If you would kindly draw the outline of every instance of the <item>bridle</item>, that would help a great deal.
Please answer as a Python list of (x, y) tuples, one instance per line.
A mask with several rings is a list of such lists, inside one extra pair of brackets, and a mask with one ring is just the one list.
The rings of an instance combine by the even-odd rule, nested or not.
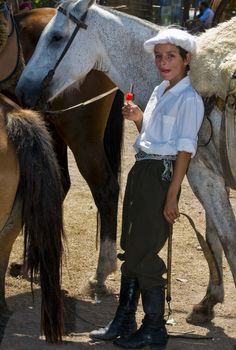
[[(38, 100), (37, 105), (43, 109), (45, 114), (53, 114), (62, 113), (67, 111), (67, 109), (55, 111), (51, 111), (47, 109), (47, 104), (45, 94), (45, 90), (48, 86), (52, 80), (59, 65), (62, 60), (70, 47), (76, 35), (80, 29), (80, 28), (87, 29), (87, 24), (83, 21), (85, 21), (87, 15), (87, 11), (82, 15), (80, 19), (78, 19), (73, 15), (71, 13), (67, 13), (65, 9), (64, 9), (60, 6), (57, 10), (70, 19), (72, 22), (76, 24), (76, 26), (69, 39), (59, 58), (52, 69), (48, 71), (47, 75), (46, 75), (41, 84), (42, 90), (42, 92)], [(70, 109), (78, 108), (81, 104), (74, 106)], [(46, 111), (45, 109), (46, 106)]]
[(87, 11), (82, 15), (81, 19), (78, 19), (70, 13), (68, 15), (67, 12), (61, 7), (60, 6), (57, 10), (66, 16), (73, 22), (77, 25), (72, 33), (70, 38), (61, 54), (59, 58), (52, 69), (48, 72), (45, 78), (43, 79), (42, 84), (42, 93), (39, 99), (38, 104), (42, 107), (44, 108), (44, 113), (48, 115), (54, 115), (54, 116), (77, 108), (83, 106), (85, 106), (98, 100), (103, 98), (108, 95), (109, 95), (118, 90), (118, 88), (116, 87), (108, 91), (90, 99), (87, 101), (83, 102), (71, 107), (69, 107), (65, 109), (52, 111), (53, 110), (45, 110), (45, 106), (47, 106), (46, 99), (44, 95), (44, 91), (48, 86), (51, 81), (52, 80), (56, 70), (62, 60), (70, 47), (76, 35), (80, 28), (87, 29), (87, 24), (83, 21), (85, 21), (87, 15)]
[(87, 15), (87, 11), (82, 15), (81, 19), (78, 19), (70, 13), (68, 15), (66, 12), (62, 7), (59, 7), (58, 10), (60, 12), (66, 16), (68, 16), (69, 19), (77, 25), (72, 33), (70, 38), (61, 54), (59, 58), (52, 69), (48, 72), (45, 78), (43, 79), (42, 84), (43, 89), (44, 89), (48, 86), (52, 79), (54, 75), (57, 68), (67, 52), (71, 45), (76, 35), (80, 28), (87, 29), (87, 24), (83, 21), (85, 21)]
[[(0, 54), (0, 85), (11, 79), (17, 71), (20, 60), (21, 54), (19, 37), (16, 25), (14, 19), (6, 2), (4, 1), (0, 6), (0, 11), (4, 16), (7, 20), (10, 31), (9, 30), (7, 41), (4, 48)], [(14, 51), (15, 55), (10, 51)]]

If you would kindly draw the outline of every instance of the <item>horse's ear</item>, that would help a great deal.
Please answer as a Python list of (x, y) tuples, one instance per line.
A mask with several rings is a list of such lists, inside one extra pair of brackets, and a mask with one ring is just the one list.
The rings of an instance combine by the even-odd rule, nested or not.
[(96, 1), (97, 0), (78, 0), (75, 5), (74, 8), (75, 11), (81, 15), (85, 13)]

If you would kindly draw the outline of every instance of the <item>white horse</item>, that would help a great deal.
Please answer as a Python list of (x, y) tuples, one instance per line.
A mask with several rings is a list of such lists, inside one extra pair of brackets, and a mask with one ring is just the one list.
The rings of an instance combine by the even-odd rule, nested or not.
[[(22, 75), (17, 88), (17, 93), (26, 104), (31, 106), (35, 104), (41, 93), (44, 79), (48, 72), (54, 76), (44, 93), (49, 101), (53, 99), (76, 81), (82, 81), (91, 69), (95, 69), (105, 72), (114, 83), (124, 92), (128, 91), (131, 83), (134, 83), (135, 102), (142, 108), (144, 108), (154, 87), (161, 81), (154, 64), (154, 58), (143, 50), (143, 42), (157, 33), (161, 28), (153, 24), (129, 15), (100, 7), (90, 0), (70, 0), (61, 4), (61, 8), (45, 29), (41, 37), (33, 57), (27, 66)], [(236, 238), (236, 221), (229, 200), (226, 188), (226, 180), (222, 170), (219, 154), (219, 147), (221, 116), (220, 111), (216, 105), (210, 115), (213, 131), (210, 142), (204, 147), (200, 147), (196, 156), (191, 162), (188, 173), (188, 179), (194, 192), (204, 206), (206, 213), (206, 237), (217, 262), (220, 278), (216, 283), (211, 273), (205, 298), (194, 308), (192, 314), (187, 318), (189, 322), (197, 323), (211, 320), (214, 316), (213, 308), (218, 302), (222, 302), (224, 297), (222, 265), (222, 246), (232, 272), (233, 277), (236, 284), (236, 260), (235, 256)], [(209, 137), (209, 122), (206, 118), (201, 129), (200, 143), (205, 142)], [(74, 34), (73, 42), (62, 55), (63, 50), (73, 34)], [(230, 24), (236, 28), (236, 19)], [(199, 40), (204, 41), (204, 33)], [(59, 65), (55, 62), (60, 61)]]

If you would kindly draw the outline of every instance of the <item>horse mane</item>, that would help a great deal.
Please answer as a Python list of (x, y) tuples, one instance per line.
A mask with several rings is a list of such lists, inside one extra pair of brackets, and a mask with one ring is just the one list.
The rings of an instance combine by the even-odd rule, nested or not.
[(224, 99), (227, 94), (227, 91), (233, 74), (236, 69), (235, 41), (236, 27), (236, 17), (233, 17), (231, 20), (221, 23), (216, 27), (209, 29), (204, 33), (197, 37), (197, 51), (191, 62), (190, 78), (196, 90), (203, 96), (211, 96), (215, 94)]
[[(135, 20), (134, 21), (142, 23), (142, 25), (144, 25), (148, 28), (153, 30), (154, 32), (158, 31), (162, 28), (167, 28), (165, 27), (161, 27), (153, 23), (143, 19), (137, 17), (117, 10), (113, 8), (112, 7), (95, 4), (94, 0), (91, 0), (89, 4), (88, 8), (93, 5), (106, 11), (114, 15), (114, 16), (118, 16), (122, 20), (129, 19), (129, 21)], [(77, 11), (73, 8), (76, 3), (80, 3), (80, 0), (66, 0), (61, 3), (68, 14), (72, 9), (75, 11), (78, 18), (82, 16), (83, 15), (85, 11), (80, 11), (80, 7)]]
[(82, 85), (86, 79), (86, 75), (84, 78), (74, 82), (74, 83), (69, 86), (57, 96), (53, 99), (51, 100), (53, 101), (58, 99), (59, 98), (61, 99), (65, 98), (72, 93), (72, 94), (74, 93), (78, 94)]
[(124, 12), (122, 12), (111, 7), (107, 7), (99, 5), (96, 5), (101, 8), (111, 13), (116, 16), (118, 15), (121, 20), (123, 19), (127, 19), (130, 21), (134, 21), (140, 23), (150, 29), (156, 31), (158, 31), (162, 29), (166, 29), (166, 27), (158, 25), (149, 21), (135, 16)]

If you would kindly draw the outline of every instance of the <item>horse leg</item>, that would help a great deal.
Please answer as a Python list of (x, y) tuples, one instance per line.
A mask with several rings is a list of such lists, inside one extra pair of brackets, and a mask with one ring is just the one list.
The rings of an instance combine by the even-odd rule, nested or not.
[(104, 283), (108, 275), (116, 270), (116, 241), (117, 219), (117, 210), (118, 204), (119, 186), (117, 181), (111, 170), (106, 158), (103, 147), (101, 144), (88, 145), (89, 149), (83, 150), (83, 152), (75, 152), (74, 154), (79, 170), (89, 186), (100, 215), (100, 246), (97, 269), (94, 278), (93, 276), (90, 280), (91, 293), (96, 290), (100, 291), (104, 291), (105, 287)]
[[(116, 236), (118, 199), (119, 187), (117, 177), (117, 172), (119, 171), (120, 149), (117, 144), (121, 144), (122, 136), (122, 123), (123, 119), (120, 112), (123, 104), (123, 96), (116, 99), (114, 110), (112, 105), (115, 95), (114, 93), (100, 100), (86, 106), (79, 110), (71, 110), (62, 115), (58, 118), (53, 119), (57, 131), (60, 136), (72, 151), (74, 155), (79, 171), (89, 186), (100, 216), (100, 246), (97, 270), (90, 283), (90, 287), (93, 291), (97, 289), (104, 290), (104, 283), (108, 275), (116, 270)], [(78, 96), (78, 90), (73, 90), (62, 98), (56, 99), (53, 103), (53, 108), (58, 109), (73, 105), (79, 102), (86, 101), (93, 97), (112, 89), (114, 85), (103, 73), (92, 71), (88, 75), (81, 88)]]
[(106, 172), (105, 170), (103, 180), (99, 186), (91, 190), (100, 215), (100, 246), (98, 262), (96, 273), (94, 277), (90, 279), (90, 284), (95, 287), (97, 286), (101, 289), (103, 289), (105, 280), (106, 280), (107, 276), (115, 271), (117, 267), (116, 261), (117, 261), (116, 241), (117, 227), (117, 217), (119, 189), (119, 186), (116, 179), (108, 167), (107, 166)]
[(1, 166), (0, 177), (0, 250), (0, 315), (5, 315), (8, 311), (5, 299), (5, 276), (11, 250), (14, 242), (21, 229), (21, 221), (19, 218), (19, 207), (15, 198), (19, 182), (19, 165), (15, 150), (11, 142), (9, 141), (5, 125), (5, 121), (2, 114), (0, 114), (0, 162)]
[(62, 185), (63, 187), (64, 196), (65, 198), (69, 190), (71, 185), (69, 172), (68, 167), (68, 166), (67, 145), (59, 134), (55, 124), (53, 122), (49, 122), (48, 124), (47, 122), (47, 128), (51, 135), (53, 144), (53, 148), (56, 155), (57, 161), (60, 169)]
[[(230, 202), (224, 180), (216, 171), (213, 171), (202, 162), (199, 155), (191, 162), (188, 173), (188, 177), (190, 185), (206, 211), (207, 223), (207, 239), (213, 253), (218, 264), (218, 270), (222, 277), (222, 245), (234, 278), (236, 277), (236, 262), (230, 255), (231, 251), (230, 246), (236, 246), (235, 238), (236, 226), (234, 214)], [(188, 321), (195, 320), (201, 320), (201, 322), (207, 322), (209, 319), (214, 317), (213, 309), (216, 304), (223, 301), (224, 295), (224, 290), (222, 281), (217, 285), (210, 280), (205, 298), (200, 302), (199, 307), (195, 307), (192, 313), (188, 318)]]
[(15, 242), (16, 238), (21, 230), (22, 225), (21, 218), (21, 206), (18, 201), (14, 206), (11, 214), (6, 223), (0, 232), (0, 314), (3, 318), (8, 317), (10, 313), (7, 306), (5, 298), (5, 277), (10, 255), (12, 248), (14, 242)]
[(104, 285), (105, 280), (108, 275), (116, 270), (116, 245), (117, 223), (118, 200), (119, 192), (119, 177), (121, 158), (121, 153), (123, 134), (123, 118), (121, 114), (121, 109), (123, 106), (124, 97), (120, 90), (118, 91), (113, 102), (107, 123), (104, 135), (103, 142), (104, 147), (99, 147), (101, 156), (104, 161), (105, 169), (101, 178), (101, 185), (95, 189), (94, 196), (100, 216), (101, 222), (101, 229), (100, 227), (101, 239), (100, 251), (96, 275), (89, 280), (91, 286)]
[(194, 305), (192, 312), (187, 316), (186, 321), (192, 324), (202, 324), (211, 321), (215, 317), (214, 310), (214, 306), (218, 303), (222, 303), (224, 299), (223, 275), (222, 262), (222, 246), (218, 237), (216, 231), (214, 224), (208, 215), (206, 215), (206, 240), (211, 248), (211, 250), (216, 260), (218, 271), (221, 277), (221, 283), (218, 285), (216, 285), (213, 280), (212, 282), (211, 273), (209, 277), (209, 281), (207, 289), (206, 294), (202, 300), (198, 304)]

